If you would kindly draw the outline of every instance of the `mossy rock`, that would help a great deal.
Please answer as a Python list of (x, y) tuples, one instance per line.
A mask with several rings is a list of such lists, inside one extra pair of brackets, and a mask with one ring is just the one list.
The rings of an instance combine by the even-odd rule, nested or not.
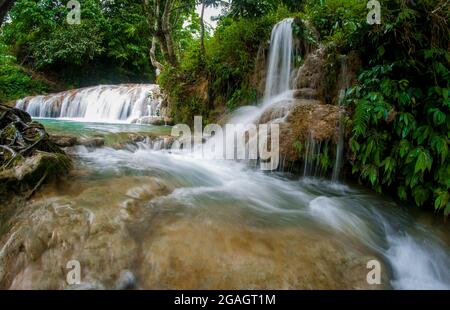
[(68, 172), (71, 166), (71, 160), (67, 155), (60, 153), (52, 153), (37, 151), (34, 156), (23, 158), (18, 162), (14, 164), (12, 168), (0, 170), (0, 192), (2, 195), (11, 194), (15, 194), (19, 195), (23, 193), (30, 196), (36, 188), (46, 180), (59, 176), (64, 175)]
[(71, 166), (71, 159), (56, 144), (51, 141), (43, 125), (33, 121), (28, 113), (15, 108), (0, 104), (0, 203), (4, 203), (13, 196), (23, 197), (28, 198), (44, 181), (67, 173)]

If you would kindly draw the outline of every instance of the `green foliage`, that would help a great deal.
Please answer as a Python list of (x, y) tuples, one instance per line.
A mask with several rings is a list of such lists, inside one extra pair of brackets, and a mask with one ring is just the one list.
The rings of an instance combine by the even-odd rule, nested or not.
[(337, 46), (352, 48), (356, 47), (361, 40), (359, 30), (368, 28), (366, 22), (367, 8), (366, 10), (367, 1), (359, 0), (323, 0), (319, 1), (315, 0), (311, 0), (306, 3), (305, 13), (309, 18), (314, 26), (318, 31), (322, 40), (326, 42), (332, 42)]
[(415, 6), (407, 6), (398, 1), (390, 1), (384, 5), (388, 8), (383, 17), (385, 23), (366, 32), (360, 30), (359, 34), (367, 38), (366, 44), (368, 48), (364, 56), (367, 64), (365, 69), (359, 76), (357, 84), (346, 92), (347, 103), (354, 109), (352, 124), (351, 148), (356, 155), (352, 171), (378, 191), (393, 191), (401, 200), (413, 200), (417, 206), (425, 205), (434, 207), (436, 211), (442, 211), (448, 217), (450, 210), (449, 196), (450, 184), (450, 165), (449, 148), (450, 138), (449, 97), (450, 79), (448, 41), (450, 32), (448, 25), (442, 24), (442, 20), (450, 20), (448, 10), (435, 10), (442, 1), (423, 1)]
[(304, 0), (232, 0), (230, 8), (228, 15), (232, 17), (241, 17), (248, 18), (261, 17), (269, 14), (274, 12), (282, 6), (284, 6), (291, 11), (298, 11), (302, 8), (304, 4)]
[(34, 78), (22, 67), (17, 64), (15, 57), (11, 55), (7, 52), (7, 48), (4, 44), (0, 44), (0, 102), (7, 102), (21, 98), (30, 94), (42, 93), (47, 90), (47, 86), (45, 82)]
[(150, 43), (150, 36), (141, 3), (130, 0), (101, 1), (97, 0), (80, 0), (81, 8), (81, 25), (68, 25), (66, 18), (69, 11), (65, 6), (63, 2), (50, 0), (18, 0), (10, 12), (10, 22), (3, 25), (1, 33), (1, 40), (11, 47), (14, 54), (19, 61), (33, 70), (37, 70), (59, 78), (72, 86), (82, 86), (101, 83), (136, 82), (151, 80), (153, 75), (148, 54)]
[(191, 41), (187, 49), (181, 54), (180, 65), (176, 68), (167, 68), (160, 76), (158, 82), (168, 93), (171, 100), (171, 107), (176, 121), (192, 122), (193, 116), (200, 112), (204, 119), (213, 118), (216, 110), (232, 110), (240, 106), (256, 103), (257, 93), (255, 86), (251, 82), (251, 77), (255, 69), (255, 56), (262, 45), (269, 40), (273, 25), (283, 18), (294, 15), (286, 9), (281, 8), (280, 10), (258, 18), (242, 18), (236, 19), (229, 16), (221, 19), (213, 37), (207, 39), (205, 43), (206, 49), (206, 54), (202, 54), (199, 41)]

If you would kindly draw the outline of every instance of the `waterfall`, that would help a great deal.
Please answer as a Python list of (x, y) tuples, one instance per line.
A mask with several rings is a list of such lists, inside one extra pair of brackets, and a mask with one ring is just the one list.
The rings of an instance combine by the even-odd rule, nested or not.
[[(294, 65), (293, 61), (294, 57), (293, 30), (292, 32), (293, 17), (282, 21), (275, 25), (272, 31), (266, 76), (266, 85), (262, 104), (255, 106), (246, 106), (234, 111), (229, 123), (243, 126), (236, 129), (236, 132), (230, 133), (225, 131), (225, 138), (217, 136), (208, 140), (200, 149), (211, 149), (211, 146), (234, 145), (235, 135), (239, 136), (243, 134), (247, 131), (247, 125), (260, 123), (260, 118), (263, 113), (274, 106), (279, 106), (289, 101), (293, 100), (293, 91), (291, 86), (292, 76)], [(250, 136), (248, 140), (247, 144), (251, 141), (258, 141), (258, 136)]]
[(279, 95), (288, 92), (291, 88), (291, 76), (293, 68), (294, 51), (293, 50), (293, 32), (292, 25), (294, 20), (290, 18), (282, 21), (275, 26), (272, 30), (268, 65), (267, 71), (265, 93), (265, 99), (266, 101)]
[(266, 83), (262, 105), (256, 106), (251, 106), (243, 107), (234, 112), (231, 121), (236, 124), (245, 124), (258, 123), (259, 119), (264, 112), (274, 106), (276, 106), (283, 102), (289, 101), (293, 99), (292, 80), (292, 74), (294, 70), (294, 50), (292, 26), (294, 19), (288, 18), (275, 25), (272, 31), (266, 76)]
[[(333, 169), (332, 180), (334, 182), (338, 182), (340, 178), (343, 161), (344, 145), (344, 129), (343, 122), (342, 111), (340, 111), (339, 120), (339, 139), (336, 148), (336, 153), (335, 164)], [(345, 95), (346, 90), (349, 86), (348, 74), (347, 67), (347, 57), (342, 55), (341, 62), (341, 71), (340, 75), (341, 81), (340, 92), (338, 102), (340, 108), (342, 106)]]
[(319, 175), (320, 163), (320, 156), (322, 149), (322, 141), (317, 141), (313, 138), (312, 134), (309, 134), (306, 144), (304, 162), (304, 172), (303, 170), (304, 177), (315, 176)]
[(104, 85), (80, 89), (71, 90), (55, 94), (45, 96), (27, 97), (16, 102), (16, 107), (26, 111), (33, 117), (48, 118), (52, 118), (75, 119), (80, 121), (101, 122), (121, 122), (128, 123), (137, 122), (145, 117), (159, 116), (162, 100), (161, 92), (158, 85), (148, 84), (128, 84), (126, 85)]

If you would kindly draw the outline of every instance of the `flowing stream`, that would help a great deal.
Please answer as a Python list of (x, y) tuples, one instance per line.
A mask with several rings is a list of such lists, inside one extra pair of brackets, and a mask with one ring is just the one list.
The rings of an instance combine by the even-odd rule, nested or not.
[[(15, 238), (22, 235), (29, 236), (25, 248), (33, 254), (33, 260), (16, 259), (9, 268), (16, 271), (7, 283), (9, 288), (67, 288), (65, 280), (60, 271), (70, 258), (78, 260), (83, 268), (83, 288), (125, 288), (130, 286), (140, 288), (205, 289), (366, 289), (450, 289), (450, 229), (442, 223), (442, 219), (398, 205), (393, 201), (357, 186), (341, 184), (309, 176), (303, 177), (277, 172), (263, 172), (240, 162), (199, 160), (186, 154), (176, 154), (166, 150), (154, 150), (151, 144), (139, 141), (120, 148), (109, 145), (100, 148), (74, 147), (68, 150), (75, 158), (75, 168), (68, 180), (46, 186), (35, 196), (9, 233), (0, 238), (0, 262)], [(263, 105), (239, 110), (233, 119), (250, 123), (256, 121), (262, 110), (291, 95), (292, 55), (292, 19), (279, 23), (273, 30), (266, 93)], [(143, 133), (155, 130), (165, 132), (165, 128), (118, 124), (95, 124), (57, 120), (41, 120), (50, 131), (89, 135), (125, 133)], [(367, 263), (375, 259), (381, 264), (381, 285), (367, 283)], [(35, 236), (50, 238), (44, 247)], [(116, 119), (123, 119), (120, 112), (114, 113)], [(320, 146), (310, 146), (312, 154)]]

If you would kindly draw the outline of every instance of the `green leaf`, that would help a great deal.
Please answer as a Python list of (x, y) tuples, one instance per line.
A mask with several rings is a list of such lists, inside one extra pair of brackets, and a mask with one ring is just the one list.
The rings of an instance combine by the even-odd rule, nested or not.
[(356, 153), (360, 150), (360, 144), (355, 140), (357, 139), (351, 138), (350, 143), (352, 151)]
[(418, 206), (422, 206), (427, 199), (429, 198), (430, 192), (428, 189), (420, 185), (418, 186), (417, 186), (413, 189), (412, 194), (416, 203)]
[(382, 163), (382, 166), (384, 166), (384, 172), (387, 174), (391, 174), (394, 169), (395, 169), (396, 163), (393, 157), (388, 157), (387, 158), (386, 157)]
[(397, 189), (397, 193), (399, 198), (402, 200), (407, 200), (407, 195), (406, 188), (403, 186), (399, 186)]
[(435, 153), (441, 157), (441, 163), (443, 164), (447, 158), (449, 153), (449, 149), (448, 144), (446, 137), (442, 136), (434, 135), (431, 139), (430, 144)]
[(420, 172), (422, 173), (428, 170), (430, 171), (432, 166), (433, 160), (432, 156), (430, 154), (427, 150), (419, 149), (414, 172), (415, 174)]
[(413, 137), (416, 139), (419, 145), (422, 145), (425, 140), (429, 137), (432, 131), (432, 129), (430, 126), (426, 125), (418, 128), (417, 129), (414, 133)]
[(450, 195), (448, 191), (446, 191), (438, 190), (437, 193), (438, 195), (435, 200), (435, 210), (437, 211), (442, 209), (449, 203)]
[(446, 209), (445, 207), (444, 213), (445, 217), (448, 217), (450, 213), (450, 203), (449, 203), (446, 205)]
[(438, 126), (442, 124), (446, 121), (446, 114), (441, 111), (441, 110), (437, 108), (434, 108), (429, 110), (430, 111), (428, 112), (433, 114), (433, 120), (434, 124)]
[(410, 144), (409, 141), (405, 140), (401, 140), (399, 144), (399, 154), (401, 158), (405, 157), (409, 152), (410, 148)]

